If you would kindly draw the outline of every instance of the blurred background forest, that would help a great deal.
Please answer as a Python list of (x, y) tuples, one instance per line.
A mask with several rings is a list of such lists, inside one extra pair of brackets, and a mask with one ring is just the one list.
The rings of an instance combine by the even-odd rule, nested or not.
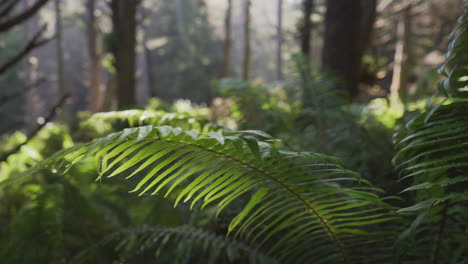
[[(11, 17), (30, 9), (38, 10), (28, 18), (14, 26), (3, 28), (0, 36), (2, 71), (0, 82), (2, 99), (11, 94), (17, 95), (2, 104), (0, 130), (6, 133), (31, 126), (40, 115), (52, 108), (64, 92), (69, 96), (65, 106), (67, 116), (71, 118), (81, 111), (93, 112), (134, 107), (144, 108), (156, 96), (169, 104), (181, 99), (209, 107), (213, 105), (213, 99), (223, 96), (224, 83), (215, 82), (223, 77), (250, 81), (253, 85), (285, 87), (297, 80), (297, 55), (302, 53), (310, 62), (311, 69), (319, 74), (328, 73), (344, 82), (336, 88), (346, 92), (349, 100), (356, 103), (366, 103), (375, 98), (383, 98), (400, 94), (402, 98), (420, 98), (432, 93), (431, 81), (436, 78), (433, 69), (443, 61), (443, 54), (448, 42), (447, 37), (456, 23), (463, 0), (405, 1), (362, 1), (362, 4), (319, 1), (286, 0), (282, 1), (198, 0), (157, 1), (147, 0), (121, 4), (117, 1), (59, 1), (58, 5), (52, 1), (4, 1), (2, 22), (8, 22)], [(5, 64), (22, 52), (15, 64)]]
[[(145, 118), (153, 118), (157, 124), (199, 129), (203, 131), (221, 129), (236, 130), (255, 129), (262, 130), (279, 139), (282, 148), (294, 151), (314, 151), (336, 156), (349, 168), (358, 172), (391, 195), (403, 190), (391, 161), (395, 153), (392, 136), (402, 119), (422, 111), (425, 102), (437, 89), (435, 84), (440, 78), (436, 69), (444, 62), (450, 34), (457, 25), (457, 18), (462, 15), (465, 0), (129, 0), (0, 0), (0, 180), (19, 174), (58, 150), (127, 127), (135, 126)], [(70, 224), (65, 249), (57, 256), (62, 245), (49, 242), (28, 253), (35, 260), (42, 259), (46, 263), (65, 263), (91, 243), (120, 228), (150, 223), (173, 226), (187, 223), (187, 208), (172, 209), (170, 205), (160, 201), (155, 205), (144, 197), (137, 203), (135, 198), (124, 200), (116, 194), (126, 195), (127, 182), (102, 187), (98, 195), (95, 186), (81, 183), (96, 178), (94, 163), (89, 162), (79, 168), (72, 169), (71, 174), (82, 175), (81, 180), (66, 177), (60, 185), (69, 191), (65, 203), (79, 198), (84, 208), (70, 208), (69, 219), (87, 215), (89, 219), (79, 224)], [(25, 223), (18, 220), (41, 203), (30, 205), (38, 199), (50, 199), (62, 190), (52, 183), (59, 180), (44, 173), (29, 185), (0, 192), (1, 199), (10, 203), (0, 205), (0, 246), (0, 254), (10, 257), (10, 263), (24, 263), (29, 255), (13, 254), (16, 247), (25, 247), (34, 242), (31, 233), (54, 229), (53, 221), (25, 231), (23, 236), (10, 230)], [(207, 215), (196, 215), (188, 221), (195, 226), (208, 226), (219, 234), (224, 234), (229, 215), (213, 224), (214, 215), (208, 210)], [(105, 263), (110, 263), (110, 247), (93, 256)], [(60, 205), (51, 203), (43, 212)], [(48, 262), (52, 257), (63, 262)], [(40, 214), (46, 219), (54, 214)], [(142, 208), (151, 208), (146, 214)]]
[[(434, 93), (439, 76), (436, 69), (444, 60), (443, 54), (449, 42), (448, 36), (462, 12), (463, 0), (401, 1), (393, 0), (362, 0), (357, 4), (351, 1), (292, 0), (276, 1), (205, 0), (77, 1), (6, 1), (2, 1), (0, 73), (0, 131), (4, 136), (21, 129), (29, 139), (47, 121), (51, 121), (58, 109), (63, 121), (75, 129), (89, 113), (135, 108), (187, 113), (231, 129), (261, 129), (281, 139), (289, 149), (317, 151), (337, 156), (353, 163), (352, 168), (368, 174), (391, 174), (388, 156), (392, 156), (391, 135), (397, 119), (403, 116), (404, 111), (421, 109), (425, 100)], [(6, 148), (2, 161), (12, 151)], [(358, 151), (364, 146), (366, 151)]]

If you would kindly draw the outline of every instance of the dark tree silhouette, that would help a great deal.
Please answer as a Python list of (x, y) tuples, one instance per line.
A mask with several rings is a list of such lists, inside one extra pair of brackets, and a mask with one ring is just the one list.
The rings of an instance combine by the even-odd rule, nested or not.
[(248, 80), (249, 78), (250, 64), (251, 56), (250, 35), (250, 13), (251, 1), (249, 0), (245, 0), (244, 7), (244, 44), (243, 65), (243, 75), (242, 73), (243, 80)]
[(226, 10), (224, 25), (225, 34), (224, 39), (224, 60), (222, 77), (228, 77), (230, 72), (230, 56), (232, 43), (231, 32), (231, 28), (232, 6), (232, 0), (227, 0), (228, 6)]
[(314, 7), (314, 0), (303, 0), (302, 5), (302, 9), (303, 15), (302, 19), (299, 24), (300, 45), (302, 53), (307, 56), (310, 56), (311, 34), (312, 26), (311, 15), (313, 11)]
[(322, 61), (324, 69), (328, 71), (339, 79), (337, 89), (345, 95), (351, 101), (359, 92), (358, 86), (360, 78), (361, 68), (361, 60), (368, 42), (375, 16), (376, 0), (361, 0), (357, 1), (339, 0), (330, 0), (326, 2), (327, 8), (325, 19), (325, 23), (324, 44)]
[(112, 51), (115, 59), (116, 79), (116, 89), (117, 107), (120, 109), (127, 109), (133, 107), (135, 104), (135, 66), (136, 62), (135, 57), (136, 35), (136, 12), (139, 1), (137, 0), (112, 0), (111, 5), (112, 12), (113, 32), (114, 35)]

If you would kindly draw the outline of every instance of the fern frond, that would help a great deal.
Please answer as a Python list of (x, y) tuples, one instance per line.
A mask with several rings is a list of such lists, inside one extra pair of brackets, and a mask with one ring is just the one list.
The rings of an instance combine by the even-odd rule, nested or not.
[(97, 243), (79, 253), (72, 261), (72, 263), (80, 262), (82, 259), (86, 259), (94, 251), (105, 245), (112, 243), (117, 243), (116, 249), (119, 253), (121, 261), (125, 261), (134, 258), (147, 252), (151, 252), (155, 256), (155, 260), (159, 263), (244, 263), (248, 262), (257, 263), (276, 263), (275, 260), (268, 257), (240, 242), (230, 240), (209, 231), (189, 226), (166, 227), (164, 226), (143, 226), (145, 227), (129, 228), (113, 233)]
[(425, 259), (429, 263), (457, 263), (468, 258), (468, 242), (467, 225), (468, 219), (466, 214), (468, 195), (466, 188), (468, 180), (468, 116), (467, 86), (468, 82), (468, 75), (466, 69), (468, 65), (466, 58), (468, 54), (468, 4), (465, 4), (465, 14), (459, 20), (460, 25), (451, 36), (452, 41), (447, 54), (447, 61), (441, 68), (439, 72), (447, 78), (439, 84), (439, 92), (448, 98), (442, 103), (434, 106), (410, 121), (397, 133), (395, 137), (399, 151), (393, 159), (400, 169), (402, 180), (412, 180), (412, 184), (402, 192), (414, 192), (418, 202), (399, 211), (403, 213), (414, 213), (418, 215), (408, 229), (401, 234), (396, 246), (398, 250), (397, 259), (408, 261)]
[(0, 254), (1, 262), (6, 264), (29, 263), (33, 262), (38, 263), (55, 263), (60, 261), (60, 251), (63, 240), (63, 203), (64, 190), (62, 184), (51, 184), (47, 186), (41, 186), (34, 184), (30, 184), (25, 187), (26, 194), (30, 199), (6, 225), (7, 231), (5, 237), (0, 237), (0, 243), (5, 246), (0, 249)]
[(464, 4), (464, 8), (465, 12), (463, 16), (458, 19), (459, 25), (449, 37), (451, 41), (448, 47), (448, 51), (446, 54), (446, 62), (439, 68), (438, 73), (447, 78), (438, 84), (439, 92), (447, 97), (461, 98), (468, 99), (468, 76), (466, 68), (467, 63), (468, 29), (468, 4)]
[(85, 119), (81, 124), (81, 128), (96, 131), (99, 135), (106, 134), (126, 128), (131, 127), (150, 125), (159, 126), (169, 125), (175, 127), (180, 127), (187, 130), (195, 130), (203, 132), (216, 131), (221, 131), (222, 127), (212, 123), (207, 119), (201, 116), (194, 116), (184, 113), (169, 112), (152, 110), (147, 110), (131, 109), (133, 110), (116, 111), (96, 113)]
[(165, 197), (175, 192), (175, 203), (191, 201), (191, 207), (198, 203), (203, 207), (216, 202), (220, 212), (235, 199), (251, 195), (248, 203), (229, 225), (229, 234), (263, 250), (281, 262), (301, 261), (309, 263), (371, 263), (389, 257), (385, 253), (391, 232), (380, 231), (379, 225), (393, 220), (397, 217), (391, 213), (392, 208), (377, 197), (378, 190), (354, 173), (346, 169), (335, 159), (321, 154), (286, 152), (278, 150), (274, 145), (256, 139), (253, 135), (266, 135), (259, 132), (230, 133), (223, 135), (213, 132), (201, 133), (169, 127), (155, 127), (151, 126), (129, 128), (94, 141), (72, 150), (60, 153), (43, 163), (54, 170), (65, 172), (70, 166), (86, 156), (92, 156), (100, 161), (99, 180), (125, 173), (127, 179), (138, 178), (132, 191), (139, 194), (158, 194)]
[[(448, 105), (442, 105), (435, 111), (427, 122), (424, 121), (429, 113), (423, 114), (414, 119), (405, 132), (407, 136), (401, 138), (397, 146), (401, 150), (396, 154), (395, 161), (399, 164), (402, 180), (411, 180), (412, 184), (402, 191), (416, 193), (418, 203), (400, 210), (403, 213), (414, 213), (421, 216), (413, 221), (417, 222), (411, 232), (407, 231), (402, 237), (399, 247), (409, 249), (407, 259), (425, 259), (433, 263), (454, 263), (468, 256), (468, 237), (466, 232), (468, 219), (465, 212), (467, 208), (468, 193), (466, 191), (466, 184), (468, 180), (468, 120), (466, 116), (468, 109), (468, 104), (463, 102), (455, 102)], [(457, 258), (447, 252), (454, 247), (460, 247), (460, 253)], [(456, 238), (460, 234), (464, 234), (464, 239)], [(420, 239), (424, 237), (433, 237), (427, 240)], [(433, 256), (427, 253), (433, 251)], [(401, 243), (405, 238), (406, 242)]]

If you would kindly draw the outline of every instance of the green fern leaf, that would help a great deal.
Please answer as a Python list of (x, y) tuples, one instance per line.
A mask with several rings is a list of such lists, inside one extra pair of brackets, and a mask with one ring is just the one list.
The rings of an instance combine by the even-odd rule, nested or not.
[(379, 252), (375, 258), (390, 258), (381, 250), (387, 246), (385, 239), (392, 234), (381, 235), (377, 231), (382, 223), (395, 220), (396, 216), (391, 213), (392, 208), (373, 193), (380, 191), (350, 171), (345, 169), (333, 158), (320, 154), (284, 152), (277, 150), (273, 145), (259, 141), (248, 134), (264, 135), (258, 133), (230, 132), (228, 137), (213, 132), (200, 134), (184, 131), (178, 128), (145, 126), (125, 130), (84, 145), (81, 151), (65, 152), (48, 160), (48, 164), (70, 164), (59, 160), (72, 160), (75, 164), (78, 159), (85, 157), (84, 153), (97, 156), (101, 163), (100, 177), (114, 177), (129, 171), (127, 178), (139, 176), (133, 191), (141, 195), (147, 193), (156, 194), (162, 192), (167, 196), (180, 186), (175, 203), (191, 201), (191, 207), (200, 202), (203, 207), (216, 202), (220, 212), (237, 198), (250, 196), (250, 201), (232, 221), (228, 229), (233, 236), (262, 249), (274, 249), (270, 254), (280, 261), (307, 260), (312, 263), (342, 262), (347, 263), (372, 263), (373, 259), (355, 252), (369, 252), (368, 247), (358, 247), (371, 241)]

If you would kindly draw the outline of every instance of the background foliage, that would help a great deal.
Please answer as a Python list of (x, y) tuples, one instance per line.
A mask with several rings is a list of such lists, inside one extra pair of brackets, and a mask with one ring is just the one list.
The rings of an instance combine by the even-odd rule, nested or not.
[[(349, 102), (340, 88), (343, 80), (326, 69), (321, 69), (314, 54), (320, 51), (317, 39), (312, 38), (311, 54), (288, 54), (284, 78), (273, 78), (273, 56), (268, 56), (268, 48), (254, 46), (266, 35), (253, 25), (254, 54), (252, 63), (254, 76), (265, 70), (264, 79), (239, 80), (242, 64), (237, 54), (228, 78), (218, 78), (222, 66), (219, 27), (209, 15), (210, 5), (202, 1), (143, 1), (138, 12), (137, 53), (147, 65), (138, 67), (139, 89), (147, 89), (146, 108), (93, 113), (76, 111), (86, 108), (87, 76), (75, 75), (83, 61), (77, 32), (86, 28), (80, 3), (65, 0), (64, 22), (74, 30), (63, 30), (69, 64), (65, 79), (71, 88), (71, 108), (57, 111), (60, 117), (54, 121), (29, 105), (17, 106), (39, 94), (43, 99), (50, 91), (35, 89), (2, 106), (2, 113), (31, 113), (21, 123), (40, 124), (36, 135), (27, 130), (1, 134), (0, 145), (0, 263), (364, 263), (462, 263), (468, 258), (467, 199), (466, 182), (468, 178), (467, 57), (467, 6), (448, 42), (421, 31), (412, 46), (414, 53), (425, 57), (448, 44), (447, 58), (438, 72), (444, 79), (436, 85), (435, 71), (412, 55), (408, 79), (408, 97), (386, 96), (395, 46), (401, 40), (396, 26), (406, 7), (401, 1), (379, 1), (374, 41), (362, 60), (364, 67), (360, 82), (361, 94)], [(109, 29), (111, 10), (105, 1), (97, 1), (98, 33), (102, 56), (98, 61), (107, 65), (99, 68), (105, 77), (100, 85), (112, 87), (113, 77), (111, 46), (114, 32)], [(54, 79), (54, 64), (47, 60), (51, 47), (46, 46), (31, 57), (42, 63), (32, 70), (19, 66), (0, 76), (3, 94), (18, 91), (29, 81), (19, 74), (19, 70)], [(413, 6), (428, 12), (413, 13), (410, 28), (432, 25), (427, 20), (462, 8), (422, 0)], [(1, 35), (2, 52), (0, 62), (12, 56), (21, 39), (18, 27)], [(326, 1), (319, 1), (309, 19), (317, 25), (309, 30), (316, 36), (323, 36)], [(453, 27), (449, 15), (434, 22), (445, 37)], [(285, 30), (283, 45), (295, 45), (294, 34)], [(28, 23), (51, 19), (51, 7), (45, 7), (41, 18)], [(6, 131), (14, 131), (15, 125), (4, 118)], [(234, 20), (234, 41), (240, 35)]]

